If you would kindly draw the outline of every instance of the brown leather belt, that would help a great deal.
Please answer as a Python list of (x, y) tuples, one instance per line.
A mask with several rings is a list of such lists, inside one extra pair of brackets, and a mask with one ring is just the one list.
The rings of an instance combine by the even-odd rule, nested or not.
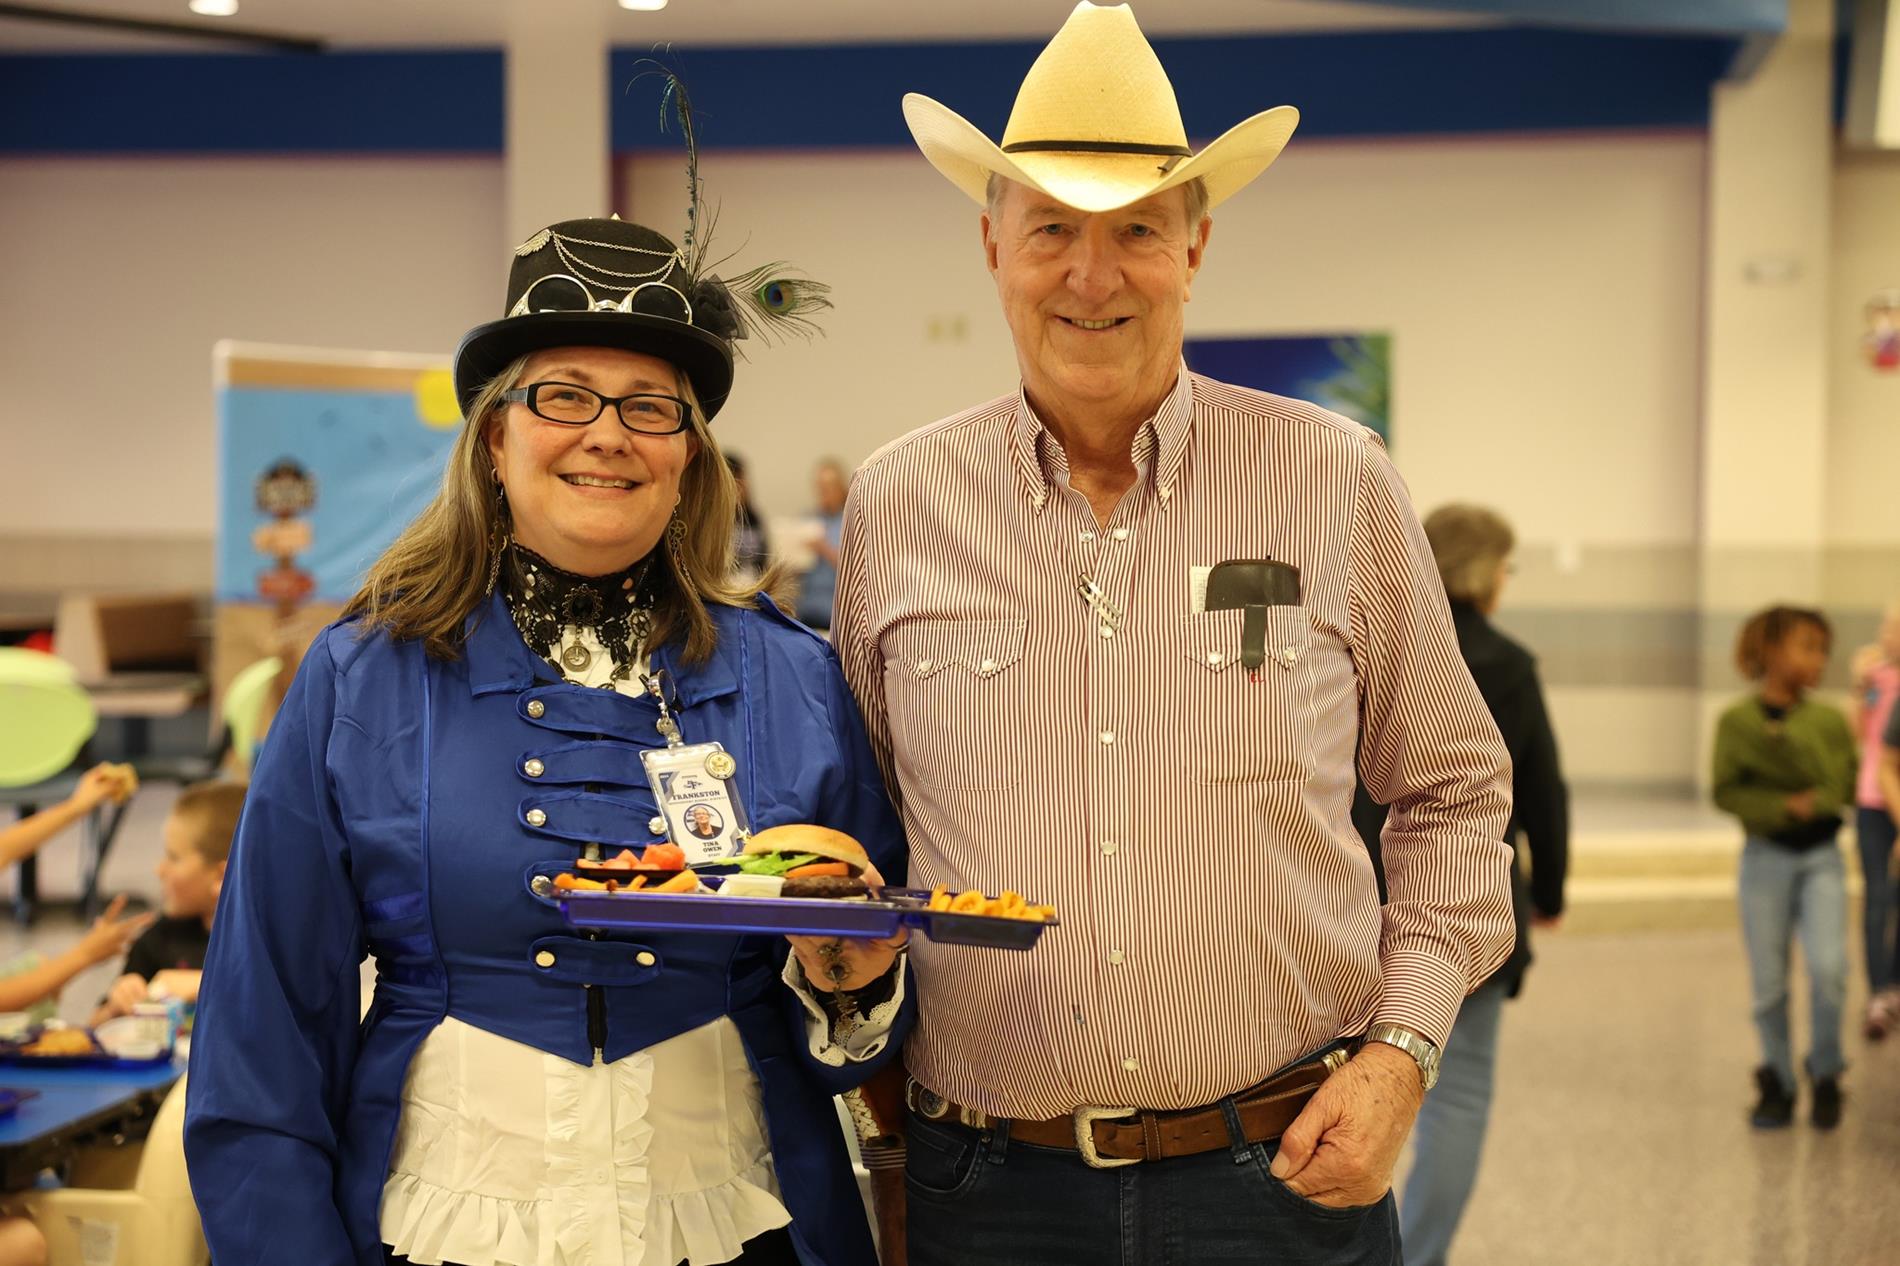
[[(1351, 1056), (1351, 1049), (1339, 1049), (1292, 1068), (1225, 1101), (1199, 1109), (1154, 1111), (1107, 1107), (1083, 1107), (1066, 1117), (1043, 1121), (1007, 1120), (1010, 1141), (1080, 1152), (1085, 1162), (1096, 1168), (1109, 1168), (1197, 1154), (1234, 1146), (1226, 1105), (1231, 1103), (1245, 1140), (1258, 1143), (1276, 1139), (1289, 1127), (1322, 1083)], [(979, 1131), (1001, 1127), (1005, 1121), (945, 1099), (912, 1079), (906, 1079), (905, 1099), (910, 1108), (926, 1119), (955, 1121)]]

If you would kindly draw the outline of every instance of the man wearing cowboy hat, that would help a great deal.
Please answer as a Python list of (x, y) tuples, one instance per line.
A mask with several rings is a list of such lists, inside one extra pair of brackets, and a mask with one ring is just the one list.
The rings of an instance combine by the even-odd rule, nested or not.
[[(922, 1018), (908, 1054), (910, 1254), (912, 1263), (1398, 1262), (1390, 1176), (1462, 999), (1510, 950), (1505, 749), (1462, 662), (1431, 556), (1401, 481), (1372, 433), (1318, 407), (1205, 379), (1183, 367), (1183, 310), (1210, 241), (1207, 211), (1263, 172), (1298, 119), (1287, 106), (1248, 119), (1197, 154), (1189, 149), (1171, 85), (1127, 7), (1080, 5), (1025, 78), (1000, 147), (934, 100), (906, 97), (905, 118), (932, 165), (982, 206), (982, 243), (1016, 347), (1022, 388), (905, 436), (869, 459), (852, 483), (832, 632), (908, 830), (913, 885), (1020, 891), (1062, 919), (1025, 954), (913, 942)], [(1355, 773), (1393, 811), (1382, 841), (1390, 902), (1380, 905), (1371, 858), (1349, 823)]]

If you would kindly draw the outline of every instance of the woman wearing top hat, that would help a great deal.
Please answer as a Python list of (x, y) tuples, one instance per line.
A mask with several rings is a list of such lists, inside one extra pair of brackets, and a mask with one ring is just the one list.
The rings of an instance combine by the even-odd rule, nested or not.
[[(311, 645), (257, 764), (206, 968), (185, 1135), (191, 1178), (213, 1255), (221, 1263), (663, 1266), (723, 1262), (869, 1266), (876, 1261), (830, 1095), (861, 1082), (896, 1052), (911, 1019), (898, 950), (882, 943), (846, 946), (840, 994), (821, 1000), (799, 966), (836, 947), (743, 936), (582, 934), (563, 923), (549, 881), (586, 852), (647, 843), (656, 809), (640, 756), (675, 728), (687, 744), (717, 741), (735, 760), (722, 771), (754, 828), (811, 821), (854, 835), (885, 873), (904, 874), (903, 841), (834, 654), (760, 594), (728, 583), (734, 485), (709, 426), (732, 387), (732, 339), (795, 306), (770, 284), (736, 295), (657, 232), (616, 220), (575, 220), (541, 231), (516, 251), (505, 317), (472, 330), (456, 354), (455, 377), (466, 420), (437, 497), (374, 566), (345, 615)], [(359, 1026), (359, 961), (375, 956), (375, 992)]]

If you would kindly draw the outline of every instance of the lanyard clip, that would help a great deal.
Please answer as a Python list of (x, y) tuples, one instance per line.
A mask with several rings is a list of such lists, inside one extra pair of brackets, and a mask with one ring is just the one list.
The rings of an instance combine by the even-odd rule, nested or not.
[[(655, 728), (665, 737), (668, 747), (678, 747), (683, 744), (679, 728), (669, 709), (665, 685), (667, 675), (666, 670), (660, 669), (643, 677), (642, 682), (647, 692), (655, 698), (660, 714)], [(674, 703), (679, 702), (675, 695)]]

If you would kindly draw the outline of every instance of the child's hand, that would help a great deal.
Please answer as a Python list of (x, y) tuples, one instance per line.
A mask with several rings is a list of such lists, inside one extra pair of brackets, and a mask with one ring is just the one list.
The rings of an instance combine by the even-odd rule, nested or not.
[(70, 800), (82, 810), (89, 812), (108, 800), (116, 804), (123, 803), (137, 789), (137, 777), (130, 765), (101, 763), (84, 772)]
[(121, 918), (127, 899), (122, 895), (115, 898), (104, 913), (97, 919), (79, 943), (78, 949), (88, 962), (98, 963), (123, 955), (130, 943), (145, 932), (158, 919), (156, 912)]
[(1804, 820), (1814, 817), (1816, 809), (1816, 789), (1811, 788), (1789, 795), (1785, 802), (1788, 812), (1797, 819)]
[(108, 1016), (129, 1015), (135, 1007), (147, 999), (149, 988), (146, 979), (135, 973), (127, 973), (114, 982), (107, 994), (103, 1009)]
[(187, 1003), (196, 1003), (202, 974), (199, 970), (181, 968), (162, 970), (155, 974), (147, 990), (151, 997), (172, 998)]

